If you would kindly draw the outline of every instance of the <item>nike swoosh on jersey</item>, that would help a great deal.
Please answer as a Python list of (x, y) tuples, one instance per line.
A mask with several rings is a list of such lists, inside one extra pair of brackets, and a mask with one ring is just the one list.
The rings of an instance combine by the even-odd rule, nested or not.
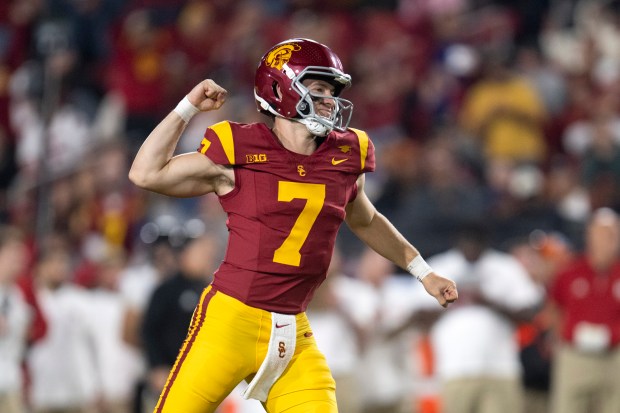
[(331, 161), (332, 165), (337, 165), (342, 163), (348, 160), (348, 158), (341, 159), (337, 160), (334, 158), (333, 157)]
[(274, 327), (278, 328), (282, 328), (286, 326), (288, 326), (291, 324), (281, 324), (281, 325), (277, 323), (276, 322), (276, 326)]

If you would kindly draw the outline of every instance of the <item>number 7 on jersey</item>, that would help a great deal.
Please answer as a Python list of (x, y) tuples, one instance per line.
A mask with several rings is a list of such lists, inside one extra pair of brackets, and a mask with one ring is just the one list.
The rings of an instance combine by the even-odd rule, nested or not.
[(299, 266), (301, 259), (300, 250), (306, 239), (324, 204), (325, 196), (325, 184), (320, 184), (300, 183), (296, 182), (280, 181), (278, 187), (278, 201), (283, 202), (290, 202), (294, 199), (307, 199), (306, 203), (287, 237), (279, 248), (275, 250), (273, 260), (274, 262), (286, 265), (295, 266)]

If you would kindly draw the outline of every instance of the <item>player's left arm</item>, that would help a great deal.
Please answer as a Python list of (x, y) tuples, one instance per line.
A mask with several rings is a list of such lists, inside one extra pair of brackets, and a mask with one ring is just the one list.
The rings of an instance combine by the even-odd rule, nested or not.
[[(378, 253), (400, 267), (406, 270), (416, 257), (421, 257), (416, 248), (410, 243), (403, 236), (384, 215), (380, 214), (364, 192), (365, 179), (363, 173), (357, 180), (358, 193), (355, 199), (347, 205), (345, 221), (354, 234), (370, 247)], [(458, 296), (456, 285), (453, 281), (443, 277), (432, 271), (420, 280), (428, 293), (437, 299), (440, 304), (445, 307), (456, 300)]]

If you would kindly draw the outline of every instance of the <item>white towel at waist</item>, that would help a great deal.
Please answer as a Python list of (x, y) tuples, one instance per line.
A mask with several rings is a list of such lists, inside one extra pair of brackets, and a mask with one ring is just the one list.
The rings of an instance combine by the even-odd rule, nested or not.
[(295, 315), (289, 315), (272, 312), (272, 323), (271, 334), (267, 354), (255, 376), (246, 389), (242, 392), (242, 396), (246, 399), (252, 398), (265, 402), (269, 392), (272, 386), (285, 370), (295, 351), (296, 341), (296, 320)]

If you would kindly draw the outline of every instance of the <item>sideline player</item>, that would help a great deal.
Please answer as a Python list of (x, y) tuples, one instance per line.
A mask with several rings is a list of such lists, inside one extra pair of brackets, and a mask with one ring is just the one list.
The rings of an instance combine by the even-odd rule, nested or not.
[(433, 272), (416, 250), (371, 203), (364, 192), (364, 173), (375, 170), (374, 147), (365, 132), (347, 127), (353, 104), (339, 97), (341, 91), (350, 85), (350, 76), (344, 73), (339, 58), (326, 46), (308, 39), (291, 39), (273, 46), (262, 58), (256, 72), (254, 93), (259, 110), (273, 119), (272, 128), (263, 123), (245, 124), (223, 121), (208, 128), (197, 152), (173, 156), (181, 134), (192, 116), (200, 111), (218, 110), (224, 103), (228, 92), (208, 78), (196, 85), (171, 113), (152, 131), (137, 153), (129, 174), (130, 179), (140, 187), (169, 196), (192, 197), (215, 192), (228, 216), (229, 239), (226, 256), (196, 308), (187, 337), (160, 397), (155, 412), (212, 413), (225, 397), (243, 380), (250, 382), (243, 397), (260, 399), (268, 412), (336, 412), (335, 385), (324, 358), (317, 347), (304, 311), (316, 288), (324, 281), (339, 227), (343, 219), (355, 234), (369, 246), (419, 279), (428, 293), (445, 307), (458, 297), (455, 283)]

